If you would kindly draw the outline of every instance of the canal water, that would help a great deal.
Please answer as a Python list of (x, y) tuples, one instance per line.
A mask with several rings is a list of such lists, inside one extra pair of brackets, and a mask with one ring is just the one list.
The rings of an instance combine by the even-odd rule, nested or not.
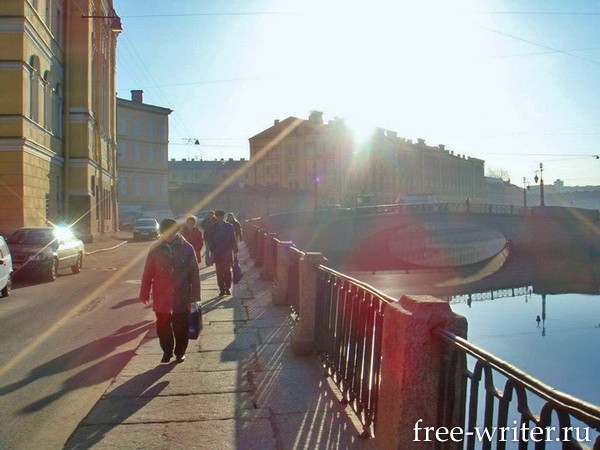
[(449, 270), (424, 270), (385, 272), (350, 272), (351, 276), (369, 284), (395, 298), (408, 294), (427, 294), (448, 300), (454, 312), (466, 317), (468, 321), (468, 341), (521, 369), (550, 386), (594, 404), (600, 405), (600, 263), (584, 255), (563, 259), (518, 257), (505, 262), (492, 262), (473, 267)]

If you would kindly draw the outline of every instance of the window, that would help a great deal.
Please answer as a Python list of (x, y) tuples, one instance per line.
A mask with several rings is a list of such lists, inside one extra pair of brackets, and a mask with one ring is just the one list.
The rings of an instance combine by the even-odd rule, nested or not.
[(149, 197), (153, 197), (155, 194), (155, 186), (154, 179), (151, 177), (147, 179), (147, 196)]
[(39, 122), (39, 98), (40, 76), (40, 67), (39, 58), (33, 54), (30, 59), (30, 71), (31, 69), (30, 78), (30, 113), (29, 117), (35, 122)]
[(119, 178), (119, 192), (122, 197), (127, 197), (128, 195), (128, 181), (127, 177), (124, 176)]
[(134, 196), (139, 197), (141, 194), (141, 177), (139, 176), (135, 176), (134, 181)]
[(134, 131), (134, 136), (139, 137), (141, 136), (141, 121), (139, 120), (135, 120), (134, 123), (134, 128), (133, 133)]
[(120, 134), (126, 135), (127, 133), (127, 117), (125, 116), (121, 116), (119, 122), (119, 126)]
[(140, 162), (141, 160), (141, 151), (140, 144), (135, 144), (134, 149), (134, 162)]
[(155, 161), (155, 149), (153, 148), (149, 148), (148, 151), (148, 162), (150, 163), (154, 163)]
[(161, 183), (161, 197), (163, 198), (167, 197), (168, 191), (168, 183), (167, 179), (163, 179)]
[(147, 127), (147, 137), (152, 138), (154, 137), (154, 123), (150, 121), (146, 123)]
[(125, 160), (127, 159), (127, 148), (126, 143), (122, 142), (121, 141), (118, 145), (118, 155), (119, 159), (124, 161)]
[(54, 86), (52, 98), (53, 99), (52, 106), (52, 130), (58, 138), (62, 138), (63, 112), (63, 107), (62, 88), (60, 84), (57, 84)]

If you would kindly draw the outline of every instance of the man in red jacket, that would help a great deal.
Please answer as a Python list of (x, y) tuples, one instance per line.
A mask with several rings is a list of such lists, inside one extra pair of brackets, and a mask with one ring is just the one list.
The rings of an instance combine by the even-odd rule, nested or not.
[(188, 333), (190, 304), (200, 300), (200, 282), (198, 265), (193, 247), (177, 233), (177, 222), (173, 219), (165, 219), (160, 223), (161, 241), (151, 249), (148, 255), (143, 274), (139, 299), (143, 303), (148, 305), (151, 290), (153, 299), (153, 309), (157, 317), (156, 328), (160, 344), (163, 351), (162, 363), (168, 363), (175, 353), (177, 363), (184, 361), (188, 342)]
[(201, 261), (201, 251), (203, 247), (204, 243), (203, 236), (201, 230), (196, 227), (197, 220), (195, 216), (189, 216), (184, 227), (181, 232), (181, 235), (191, 244), (194, 249), (196, 253), (197, 262), (200, 263)]

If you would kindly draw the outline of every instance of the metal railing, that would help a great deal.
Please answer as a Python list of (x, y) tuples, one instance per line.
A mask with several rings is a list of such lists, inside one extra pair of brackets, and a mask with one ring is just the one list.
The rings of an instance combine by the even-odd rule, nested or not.
[(292, 246), (289, 250), (288, 282), (288, 302), (295, 314), (298, 315), (299, 313), (300, 279), (300, 260), (305, 253)]
[(485, 214), (530, 214), (535, 211), (535, 207), (525, 207), (513, 205), (473, 204), (440, 202), (440, 203), (395, 204), (359, 207), (353, 209), (356, 213), (369, 214), (400, 213), (404, 212), (415, 213), (462, 213)]
[[(436, 333), (441, 337), (444, 347), (441, 396), (440, 401), (444, 403), (438, 421), (440, 426), (447, 423), (452, 409), (457, 407), (466, 407), (465, 415), (466, 423), (464, 448), (470, 450), (476, 448), (491, 449), (494, 440), (496, 449), (503, 450), (509, 441), (512, 449), (517, 441), (519, 449), (527, 449), (530, 442), (534, 442), (536, 450), (545, 449), (548, 442), (561, 444), (563, 449), (571, 449), (600, 448), (600, 408), (552, 388), (517, 368), (444, 329), (436, 328)], [(456, 389), (455, 375), (459, 371), (463, 373), (464, 386), (469, 385), (468, 391), (461, 394), (460, 389)], [(516, 418), (509, 423), (510, 404), (516, 394), (516, 403), (513, 407), (518, 413), (518, 429)], [(494, 374), (500, 375), (506, 379), (503, 391), (498, 390), (494, 384)], [(542, 404), (539, 415), (534, 413), (528, 394), (535, 396), (535, 402)], [(474, 358), (475, 362), (473, 369), (469, 371), (466, 361), (468, 356)], [(552, 426), (552, 418), (555, 413), (558, 420), (557, 426)], [(478, 392), (483, 379), (484, 392)], [(514, 431), (508, 433), (499, 431), (507, 428)], [(596, 430), (596, 437), (590, 435), (590, 430)], [(479, 406), (480, 400), (484, 401), (483, 409)], [(585, 444), (578, 442), (588, 440)]]
[(342, 393), (344, 402), (348, 402), (356, 413), (363, 425), (363, 437), (372, 436), (375, 428), (380, 373), (383, 321), (385, 305), (395, 300), (370, 286), (324, 266), (318, 266), (317, 293), (315, 309), (315, 341), (327, 373), (339, 387)]

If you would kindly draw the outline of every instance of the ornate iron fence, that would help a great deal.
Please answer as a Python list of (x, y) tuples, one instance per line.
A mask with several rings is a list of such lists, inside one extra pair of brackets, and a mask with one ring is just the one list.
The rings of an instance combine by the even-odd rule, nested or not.
[[(493, 441), (497, 450), (507, 449), (507, 441), (512, 449), (517, 442), (519, 450), (528, 448), (529, 442), (534, 442), (535, 449), (546, 449), (548, 444), (559, 445), (564, 449), (600, 448), (600, 408), (554, 389), (513, 366), (446, 330), (437, 327), (436, 332), (441, 337), (444, 347), (441, 398), (443, 405), (437, 424), (442, 427), (447, 422), (450, 412), (454, 407), (466, 407), (464, 436), (465, 440), (460, 447), (470, 450), (476, 448), (491, 449)], [(468, 385), (468, 393), (455, 388), (455, 371), (461, 371), (464, 377), (464, 386)], [(494, 374), (501, 376), (506, 380), (502, 392), (495, 387)], [(516, 398), (515, 419), (509, 423), (510, 406), (515, 394)], [(475, 362), (472, 371), (467, 366), (467, 357), (473, 358)], [(534, 413), (532, 403), (540, 403), (540, 414)], [(557, 417), (558, 426), (552, 426), (553, 414)], [(483, 379), (484, 392), (479, 391)], [(535, 396), (535, 400), (528, 399), (529, 394)], [(483, 410), (479, 404), (483, 399), (484, 403)]]
[(299, 313), (300, 278), (300, 260), (305, 253), (292, 246), (289, 250), (288, 280), (288, 302), (296, 315), (300, 314)]
[(396, 301), (366, 284), (324, 266), (320, 265), (318, 271), (317, 292), (315, 310), (315, 341), (327, 373), (339, 387), (343, 397), (343, 401), (349, 403), (363, 424), (363, 436), (368, 437), (374, 433), (380, 375), (381, 349), (384, 312), (386, 304)]

